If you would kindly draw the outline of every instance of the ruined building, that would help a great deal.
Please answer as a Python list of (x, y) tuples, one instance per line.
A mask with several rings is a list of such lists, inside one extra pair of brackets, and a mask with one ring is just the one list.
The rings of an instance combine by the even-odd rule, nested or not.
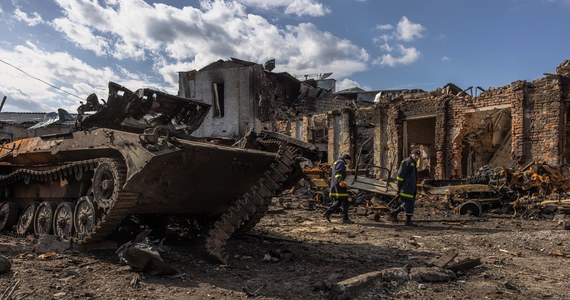
[[(213, 107), (200, 128), (193, 134), (198, 137), (211, 138), (224, 138), (232, 140), (242, 137), (250, 130), (269, 130), (282, 132), (300, 140), (312, 142), (320, 148), (324, 155), (324, 160), (329, 160), (342, 152), (355, 152), (349, 148), (352, 143), (328, 143), (336, 139), (329, 138), (329, 125), (350, 127), (352, 111), (358, 107), (371, 106), (374, 95), (361, 99), (366, 91), (346, 91), (342, 93), (335, 93), (335, 80), (326, 78), (330, 73), (316, 79), (306, 78), (300, 80), (286, 72), (280, 73), (271, 72), (272, 68), (267, 66), (233, 58), (227, 61), (219, 60), (199, 70), (179, 72), (179, 96), (201, 99)], [(332, 130), (333, 134), (342, 134), (338, 138), (352, 138), (343, 133), (346, 130)]]
[(356, 88), (336, 92), (333, 85), (325, 89), (315, 81), (301, 81), (286, 73), (273, 73), (262, 65), (235, 59), (217, 61), (200, 70), (180, 73), (180, 95), (202, 99), (214, 107), (197, 133), (201, 137), (239, 138), (249, 130), (269, 129), (284, 133), (301, 140), (313, 143), (321, 149), (325, 161), (333, 162), (339, 154), (347, 152), (359, 157), (363, 167), (370, 168), (376, 176), (385, 177), (406, 156), (412, 147), (420, 147), (424, 153), (420, 168), (427, 170), (432, 177), (442, 179), (469, 176), (485, 165), (512, 167), (522, 166), (532, 161), (543, 161), (550, 164), (564, 164), (570, 160), (570, 148), (567, 129), (569, 90), (568, 64), (562, 64), (556, 72), (531, 82), (517, 81), (507, 86), (485, 90), (478, 88), (481, 94), (472, 96), (473, 89), (464, 90), (451, 83), (435, 91), (411, 90), (366, 91)]
[[(360, 158), (361, 167), (369, 169), (375, 176), (384, 177), (394, 170), (402, 159), (408, 155), (410, 149), (416, 147), (422, 149), (423, 157), (419, 167), (428, 173), (431, 177), (441, 179), (458, 178), (471, 175), (483, 166), (521, 167), (532, 161), (539, 161), (554, 165), (564, 165), (570, 161), (570, 108), (570, 64), (566, 60), (554, 72), (531, 82), (516, 81), (507, 86), (485, 90), (478, 87), (479, 95), (472, 96), (473, 88), (464, 90), (451, 83), (434, 91), (427, 92), (421, 90), (375, 91), (373, 101), (370, 92), (358, 90), (325, 93), (308, 101), (300, 101), (298, 96), (292, 103), (285, 95), (298, 94), (298, 86), (292, 86), (288, 93), (274, 93), (280, 89), (254, 90), (259, 102), (255, 103), (261, 126), (288, 134), (294, 137), (317, 145), (325, 155), (325, 160), (330, 163), (341, 153), (348, 152)], [(257, 82), (258, 87), (268, 87), (269, 83)], [(293, 109), (301, 103), (305, 105), (304, 109)], [(274, 114), (265, 115), (266, 108)], [(201, 71), (192, 74), (197, 78)], [(271, 77), (265, 71), (266, 80)], [(211, 91), (212, 86), (205, 84)]]
[[(305, 115), (318, 111), (324, 111), (341, 106), (347, 106), (351, 101), (347, 100), (332, 107), (325, 107), (324, 102), (317, 99), (329, 99), (334, 90), (335, 82), (331, 79), (301, 81), (287, 73), (279, 73), (271, 72), (272, 67), (266, 63), (265, 66), (233, 58), (227, 61), (221, 60), (217, 61), (199, 70), (194, 70), (186, 72), (179, 72), (179, 96), (200, 99), (212, 105), (212, 109), (203, 124), (194, 134), (199, 137), (236, 139), (242, 137), (250, 130), (259, 131), (265, 129), (273, 130), (273, 120), (290, 120), (300, 115)], [(301, 139), (300, 132), (292, 135)]]
[[(570, 64), (566, 61), (558, 67), (556, 72), (530, 82), (518, 80), (507, 86), (490, 89), (474, 96), (452, 84), (430, 92), (417, 90), (405, 91), (390, 91), (378, 93), (373, 106), (327, 113), (328, 151), (338, 153), (337, 149), (352, 151), (363, 158), (359, 161), (372, 170), (376, 176), (383, 177), (408, 155), (410, 149), (416, 147), (423, 150), (423, 158), (419, 167), (428, 171), (433, 178), (444, 179), (465, 177), (472, 174), (483, 166), (521, 167), (532, 161), (539, 161), (555, 165), (564, 165), (570, 161), (570, 108)], [(307, 141), (319, 142), (323, 116), (315, 115), (301, 117), (306, 125)], [(340, 122), (330, 115), (343, 115)], [(334, 155), (329, 155), (329, 162), (334, 159)]]

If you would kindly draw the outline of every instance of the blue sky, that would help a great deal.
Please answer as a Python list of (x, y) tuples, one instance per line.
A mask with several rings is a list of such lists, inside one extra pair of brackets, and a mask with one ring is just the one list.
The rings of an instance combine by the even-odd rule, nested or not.
[(416, 88), (432, 90), (451, 82), (463, 88), (471, 86), (500, 87), (517, 80), (531, 81), (553, 71), (565, 59), (570, 59), (570, 0), (277, 0), (193, 1), (163, 0), (0, 0), (0, 97), (8, 96), (3, 111), (54, 111), (60, 107), (74, 113), (80, 100), (94, 92), (101, 98), (107, 98), (107, 82), (114, 81), (134, 90), (143, 87), (152, 87), (176, 94), (178, 87), (177, 72), (201, 68), (214, 61), (234, 57), (259, 63), (276, 58), (276, 72), (286, 71), (294, 75), (332, 73), (337, 82), (337, 90), (357, 86), (367, 90)]

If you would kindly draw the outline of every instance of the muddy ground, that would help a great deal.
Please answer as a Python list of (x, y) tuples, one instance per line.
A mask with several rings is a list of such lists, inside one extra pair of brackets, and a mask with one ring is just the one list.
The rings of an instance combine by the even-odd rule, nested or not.
[[(179, 240), (168, 237), (163, 243), (170, 249), (161, 257), (181, 273), (176, 276), (155, 276), (131, 269), (128, 265), (120, 264), (112, 243), (106, 243), (103, 249), (72, 250), (46, 257), (34, 252), (35, 237), (18, 237), (8, 234), (0, 235), (1, 254), (9, 258), (12, 264), (11, 272), (0, 275), (0, 294), (16, 299), (309, 299), (351, 298), (360, 299), (570, 299), (570, 237), (563, 220), (549, 218), (529, 220), (503, 215), (488, 215), (478, 219), (457, 216), (451, 211), (434, 209), (433, 205), (419, 200), (417, 207), (416, 219), (430, 222), (416, 222), (421, 226), (413, 228), (380, 220), (375, 222), (372, 215), (364, 215), (362, 209), (350, 211), (356, 224), (343, 225), (339, 216), (333, 216), (331, 224), (323, 219), (320, 209), (310, 210), (299, 208), (296, 202), (285, 203), (285, 208), (277, 203), (249, 235), (231, 239), (226, 247), (230, 258), (228, 265), (221, 265), (206, 258), (200, 246), (200, 237), (190, 240)], [(333, 290), (335, 283), (365, 273), (393, 268), (412, 268), (426, 266), (450, 250), (458, 252), (457, 260), (481, 258), (481, 265), (456, 274), (457, 278), (445, 282), (391, 281), (379, 278), (346, 297)]]

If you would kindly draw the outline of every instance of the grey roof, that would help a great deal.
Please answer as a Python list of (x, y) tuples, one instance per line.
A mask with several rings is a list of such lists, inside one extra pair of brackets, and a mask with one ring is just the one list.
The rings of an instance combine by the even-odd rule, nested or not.
[[(49, 119), (48, 113), (42, 112), (0, 112), (0, 123), (3, 123), (17, 125), (24, 125), (29, 126), (43, 122)], [(57, 123), (67, 125), (75, 122), (63, 120)], [(78, 114), (70, 114), (71, 117), (75, 118)]]
[(42, 112), (0, 112), (0, 123), (17, 124), (34, 124), (43, 121), (46, 113)]

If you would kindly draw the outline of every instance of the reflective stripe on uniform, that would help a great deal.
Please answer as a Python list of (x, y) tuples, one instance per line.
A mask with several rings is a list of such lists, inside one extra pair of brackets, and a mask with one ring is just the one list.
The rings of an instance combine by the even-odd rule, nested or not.
[(410, 198), (414, 198), (414, 195), (401, 192), (400, 195), (400, 196)]
[(347, 193), (331, 193), (328, 195), (335, 197), (347, 197), (350, 195)]
[(343, 176), (341, 174), (337, 174), (336, 173), (335, 178), (340, 178)]
[(397, 180), (400, 181), (404, 181), (404, 178), (401, 177), (397, 177)]

